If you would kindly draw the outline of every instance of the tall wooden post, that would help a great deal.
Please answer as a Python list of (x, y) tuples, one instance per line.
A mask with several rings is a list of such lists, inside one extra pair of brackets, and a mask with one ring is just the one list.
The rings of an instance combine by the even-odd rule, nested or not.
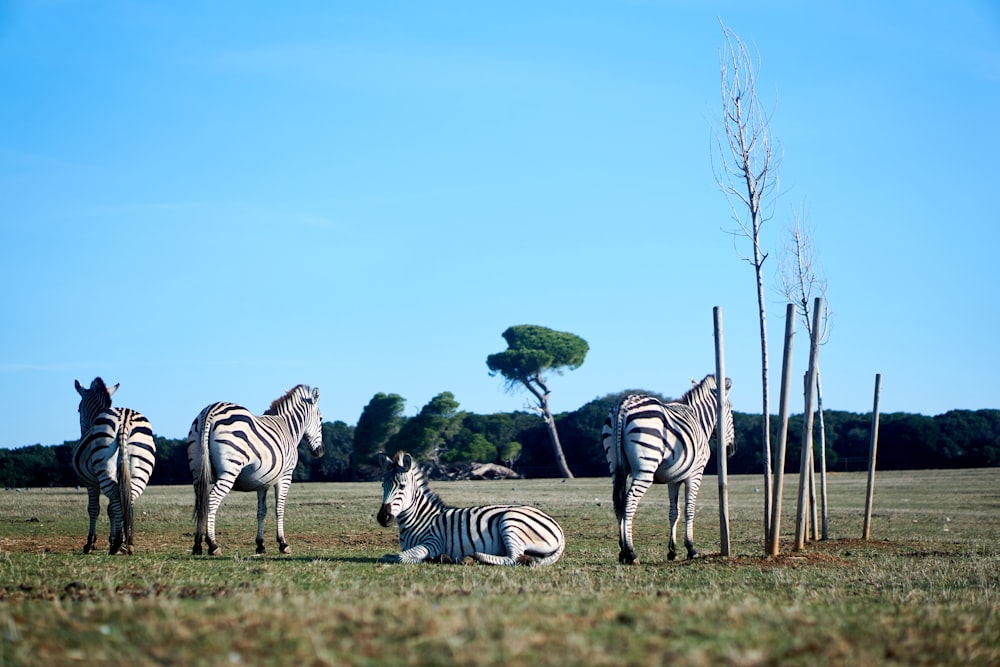
[(726, 403), (726, 387), (724, 367), (724, 356), (722, 314), (721, 307), (715, 306), (713, 310), (716, 353), (717, 415), (717, 422), (716, 429), (717, 441), (716, 445), (719, 497), (720, 537), (722, 557), (729, 557), (731, 552), (729, 528), (728, 490), (728, 473), (727, 450), (725, 439), (724, 416), (724, 410)]
[(813, 322), (809, 360), (806, 382), (805, 403), (803, 418), (802, 441), (799, 486), (796, 533), (795, 550), (801, 550), (804, 546), (806, 535), (806, 514), (808, 506), (807, 491), (808, 472), (811, 465), (813, 418), (812, 400), (816, 381), (816, 370), (818, 362), (819, 338), (822, 317), (821, 298), (816, 298), (814, 302)]
[(881, 382), (881, 374), (876, 374), (871, 429), (867, 488), (866, 503), (863, 527), (863, 540), (870, 540), (871, 519), (872, 511), (878, 435), (880, 402)]
[(795, 324), (795, 305), (790, 303), (786, 308), (784, 350), (783, 354), (779, 414), (779, 429), (774, 474), (773, 495), (771, 505), (772, 514), (766, 539), (766, 555), (775, 556), (779, 553), (780, 521), (782, 506), (783, 482), (787, 439), (787, 431), (789, 415), (789, 391), (792, 375), (792, 358)]

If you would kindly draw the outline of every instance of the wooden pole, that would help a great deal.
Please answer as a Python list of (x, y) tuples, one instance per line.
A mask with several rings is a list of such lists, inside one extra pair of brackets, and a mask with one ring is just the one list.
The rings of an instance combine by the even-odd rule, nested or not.
[(804, 547), (806, 536), (806, 516), (808, 503), (807, 494), (809, 468), (811, 461), (813, 420), (812, 399), (818, 361), (819, 341), (819, 334), (821, 327), (822, 310), (821, 305), (822, 299), (818, 297), (814, 301), (813, 322), (809, 360), (805, 390), (805, 405), (803, 416), (802, 439), (796, 533), (795, 550), (800, 550)]
[(716, 351), (717, 417), (716, 433), (717, 437), (717, 469), (719, 496), (720, 533), (721, 553), (722, 557), (729, 557), (731, 553), (729, 526), (727, 448), (725, 440), (724, 413), (726, 402), (726, 384), (725, 380), (722, 314), (721, 307), (715, 306), (713, 310), (715, 342)]
[(881, 374), (876, 374), (871, 429), (868, 474), (866, 502), (862, 539), (868, 541), (870, 537), (871, 521), (876, 463), (879, 421), (881, 382)]
[(827, 473), (825, 420), (823, 410), (823, 401), (820, 371), (817, 366), (816, 383), (817, 411), (819, 422), (820, 481), (822, 522), (821, 539), (826, 542), (829, 538), (828, 523)]
[(789, 395), (789, 389), (791, 381), (795, 322), (795, 305), (790, 303), (786, 308), (784, 349), (782, 365), (782, 374), (780, 396), (778, 438), (774, 474), (773, 495), (771, 505), (772, 514), (766, 539), (766, 555), (775, 556), (779, 553), (780, 523), (782, 504), (783, 483), (787, 438)]

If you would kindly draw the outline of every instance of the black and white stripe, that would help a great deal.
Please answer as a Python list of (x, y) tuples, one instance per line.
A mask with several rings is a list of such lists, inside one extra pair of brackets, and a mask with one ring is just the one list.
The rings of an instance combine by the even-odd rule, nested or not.
[(563, 529), (551, 516), (531, 506), (497, 505), (462, 508), (449, 507), (430, 489), (426, 478), (409, 453), (400, 452), (392, 459), (380, 453), (379, 458), (386, 470), (383, 480), (383, 498), (377, 521), (387, 527), (395, 518), (399, 527), (402, 553), (384, 555), (382, 562), (415, 563), (427, 561), (462, 562), (467, 560), (494, 565), (548, 565), (558, 560), (566, 547)]
[[(621, 398), (611, 410), (602, 428), (602, 441), (612, 476), (614, 507), (619, 526), (620, 562), (630, 564), (638, 562), (632, 539), (632, 523), (639, 501), (653, 483), (668, 484), (670, 533), (668, 559), (676, 559), (676, 530), (679, 513), (678, 500), (680, 485), (684, 482), (686, 490), (685, 517), (685, 544), (689, 559), (697, 555), (693, 540), (693, 522), (696, 500), (705, 467), (711, 452), (710, 438), (717, 423), (716, 379), (714, 375), (708, 375), (688, 391), (678, 402), (664, 403), (653, 397), (639, 394), (630, 394)], [(736, 450), (731, 403), (727, 395), (724, 412), (725, 439), (729, 456)], [(731, 381), (727, 378), (726, 391), (731, 387)]]
[(320, 390), (303, 385), (298, 385), (274, 401), (264, 415), (256, 416), (245, 408), (232, 403), (220, 402), (209, 405), (195, 418), (188, 435), (188, 452), (189, 466), (194, 479), (196, 529), (193, 554), (201, 554), (203, 534), (207, 539), (209, 555), (221, 553), (215, 535), (216, 514), (223, 499), (231, 490), (258, 492), (256, 554), (264, 553), (264, 521), (267, 511), (266, 501), (268, 489), (274, 486), (277, 527), (277, 540), (281, 553), (291, 553), (284, 535), (284, 516), (286, 497), (298, 459), (298, 444), (305, 438), (313, 456), (323, 456), (322, 418), (318, 404)]
[(81, 437), (72, 451), (72, 464), (77, 478), (87, 488), (88, 498), (89, 532), (83, 553), (92, 553), (96, 543), (96, 522), (99, 514), (101, 492), (108, 498), (108, 515), (110, 523), (109, 553), (114, 554), (120, 551), (132, 554), (134, 542), (134, 505), (148, 483), (155, 464), (155, 444), (150, 423), (143, 415), (131, 409), (111, 407), (112, 397), (119, 385), (108, 388), (102, 378), (96, 377), (89, 388), (84, 388), (77, 379), (74, 386), (81, 397), (79, 407)]

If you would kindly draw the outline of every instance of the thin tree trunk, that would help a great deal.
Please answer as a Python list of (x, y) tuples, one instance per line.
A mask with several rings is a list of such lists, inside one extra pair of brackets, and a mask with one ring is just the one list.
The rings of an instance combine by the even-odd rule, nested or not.
[(769, 374), (765, 300), (762, 271), (763, 258), (760, 252), (759, 246), (755, 243), (754, 248), (761, 347), (762, 407), (762, 435), (764, 466), (764, 478), (763, 482), (764, 500), (764, 533), (766, 542), (766, 536), (771, 534), (773, 461), (770, 439), (769, 401), (768, 380)]
[(521, 381), (536, 398), (550, 437), (554, 458), (563, 478), (571, 479), (575, 477), (570, 470), (564, 455), (553, 416), (548, 404), (549, 391), (539, 375)]

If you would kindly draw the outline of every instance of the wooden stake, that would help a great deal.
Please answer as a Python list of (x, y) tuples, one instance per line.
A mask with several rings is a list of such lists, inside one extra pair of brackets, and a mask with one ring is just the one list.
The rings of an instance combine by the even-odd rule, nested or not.
[(815, 386), (816, 371), (818, 363), (819, 335), (822, 328), (821, 323), (822, 315), (821, 298), (816, 298), (814, 303), (813, 322), (809, 360), (805, 390), (805, 405), (803, 415), (802, 439), (796, 533), (795, 550), (801, 550), (804, 546), (806, 535), (806, 517), (808, 502), (807, 496), (808, 480), (807, 476), (811, 465), (813, 418), (812, 400)]
[(716, 449), (718, 478), (721, 555), (729, 558), (731, 551), (729, 528), (727, 450), (725, 439), (724, 416), (724, 407), (726, 403), (722, 314), (721, 307), (715, 306), (713, 311), (716, 354), (717, 414), (717, 423), (716, 427), (717, 443)]
[(881, 382), (881, 374), (876, 374), (875, 383), (871, 430), (867, 488), (866, 503), (863, 527), (863, 539), (867, 541), (870, 537), (871, 521), (876, 463), (879, 421)]
[(795, 305), (790, 303), (786, 307), (784, 350), (782, 365), (782, 374), (780, 396), (778, 437), (774, 475), (773, 495), (771, 505), (772, 517), (768, 524), (770, 528), (766, 537), (766, 555), (775, 556), (779, 553), (780, 525), (787, 439), (787, 431), (789, 415), (789, 390), (792, 374), (792, 359), (795, 325)]

